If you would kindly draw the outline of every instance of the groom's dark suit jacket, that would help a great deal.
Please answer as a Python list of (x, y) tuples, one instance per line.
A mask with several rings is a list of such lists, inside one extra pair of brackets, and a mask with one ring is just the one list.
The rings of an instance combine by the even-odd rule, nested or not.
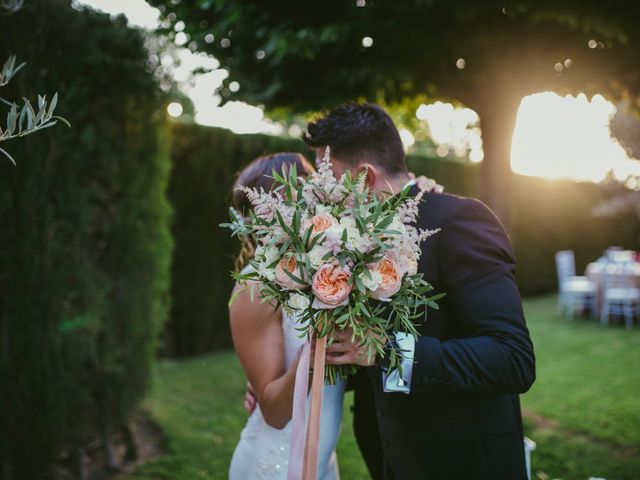
[[(354, 424), (358, 441), (375, 478), (383, 471), (385, 480), (526, 479), (521, 413), (518, 394), (526, 392), (535, 380), (535, 362), (533, 348), (524, 319), (519, 292), (514, 277), (514, 258), (509, 240), (501, 223), (485, 205), (477, 200), (445, 194), (430, 193), (425, 196), (419, 210), (418, 227), (442, 230), (424, 242), (418, 269), (437, 292), (446, 292), (446, 297), (439, 302), (440, 310), (429, 309), (426, 319), (419, 329), (421, 336), (416, 343), (410, 394), (383, 392), (380, 368), (371, 366), (361, 378), (370, 382), (355, 382), (355, 413)], [(375, 436), (372, 426), (378, 424), (381, 445), (372, 440)]]

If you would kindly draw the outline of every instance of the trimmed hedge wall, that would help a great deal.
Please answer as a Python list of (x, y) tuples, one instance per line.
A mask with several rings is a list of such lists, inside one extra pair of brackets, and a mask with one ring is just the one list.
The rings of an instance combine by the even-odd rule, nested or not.
[[(195, 354), (230, 345), (227, 311), (227, 303), (232, 285), (229, 274), (238, 245), (219, 224), (228, 220), (228, 203), (235, 174), (245, 164), (260, 154), (282, 151), (298, 151), (308, 156), (312, 154), (301, 141), (262, 135), (237, 135), (225, 130), (192, 125), (175, 124), (173, 131), (173, 171), (171, 176), (170, 199), (176, 212), (173, 227), (176, 245), (172, 270), (172, 312), (166, 335), (167, 354), (179, 356)], [(576, 251), (579, 271), (609, 245), (637, 246), (640, 233), (640, 224), (634, 216), (612, 219), (594, 219), (590, 209), (608, 194), (597, 185), (514, 176), (513, 201), (513, 217), (510, 232), (518, 261), (518, 279), (522, 293), (528, 295), (551, 292), (556, 288), (554, 255), (557, 250), (570, 248)], [(444, 184), (447, 192), (475, 197), (479, 177), (479, 166), (409, 155), (408, 164), (416, 174), (426, 174)]]
[(262, 154), (279, 151), (300, 151), (310, 155), (303, 142), (264, 135), (236, 135), (227, 130), (177, 123), (173, 127), (172, 159), (173, 164), (168, 195), (176, 213), (172, 227), (175, 245), (171, 280), (172, 309), (166, 332), (166, 351), (171, 356), (183, 356), (205, 352), (230, 345), (230, 336), (227, 313), (227, 304), (232, 284), (230, 276), (238, 246), (237, 239), (229, 237), (228, 230), (220, 229), (219, 224), (229, 220), (228, 210), (232, 185), (236, 174), (245, 163)]
[(5, 145), (19, 164), (15, 167), (6, 159), (0, 158), (0, 325), (0, 479), (40, 479), (62, 447), (79, 448), (121, 427), (147, 388), (162, 323), (168, 312), (168, 287), (172, 242), (169, 229), (170, 206), (166, 199), (170, 163), (167, 125), (162, 114), (164, 102), (149, 71), (142, 34), (127, 27), (122, 17), (113, 22), (107, 15), (73, 9), (68, 0), (30, 0), (21, 11), (12, 15), (0, 15), (0, 62), (13, 53), (28, 64), (1, 93), (6, 98), (34, 97), (35, 93), (60, 93), (58, 112), (71, 122), (71, 130), (61, 125)]
[[(596, 218), (591, 213), (594, 206), (619, 190), (603, 187), (596, 184), (513, 175), (511, 193), (512, 214), (508, 231), (512, 241), (517, 261), (517, 278), (522, 295), (531, 295), (547, 293), (557, 290), (557, 281), (554, 256), (557, 251), (566, 249), (575, 250), (577, 271), (582, 272), (588, 263), (598, 258), (607, 247), (614, 245), (637, 249), (640, 245), (640, 220), (631, 213), (612, 218)], [(408, 160), (409, 166), (416, 174), (426, 174), (436, 179), (445, 186), (445, 191), (466, 196), (477, 196), (479, 177), (479, 166), (411, 156)]]

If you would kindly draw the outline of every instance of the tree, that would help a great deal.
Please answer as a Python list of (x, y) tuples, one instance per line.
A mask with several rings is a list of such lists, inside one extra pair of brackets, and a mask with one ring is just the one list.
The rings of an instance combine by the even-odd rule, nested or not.
[(265, 104), (269, 110), (284, 108), (297, 112), (318, 110), (346, 100), (365, 99), (389, 103), (420, 95), (461, 102), (479, 112), (485, 153), (482, 180), (482, 196), (506, 220), (507, 216), (511, 141), (517, 110), (522, 96), (541, 91), (603, 93), (612, 98), (628, 94), (636, 101), (640, 77), (639, 36), (636, 23), (640, 5), (631, 0), (588, 1), (492, 0), (407, 0), (400, 2), (365, 0), (319, 2), (194, 0), (150, 0), (162, 10), (167, 35), (182, 30), (194, 47), (214, 54), (231, 73), (221, 93), (226, 100), (239, 99)]
[[(640, 158), (640, 120), (637, 114), (629, 112), (628, 106), (623, 103), (619, 105), (616, 113), (612, 119), (610, 125), (612, 136), (626, 149), (630, 156), (636, 158)], [(627, 211), (633, 211), (640, 219), (640, 175), (630, 175), (624, 182), (629, 190), (614, 195), (594, 208), (594, 212), (595, 216), (612, 217), (618, 216)]]

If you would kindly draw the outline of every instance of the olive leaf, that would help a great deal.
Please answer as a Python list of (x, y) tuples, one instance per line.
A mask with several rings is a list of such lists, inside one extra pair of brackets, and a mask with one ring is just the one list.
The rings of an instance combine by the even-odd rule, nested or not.
[[(0, 142), (6, 141), (25, 136), (56, 125), (59, 121), (70, 127), (69, 123), (65, 118), (54, 115), (58, 100), (57, 91), (48, 103), (45, 95), (37, 95), (37, 111), (28, 99), (23, 97), (21, 107), (16, 103), (0, 98), (0, 101), (9, 107), (4, 128), (0, 124)], [(16, 56), (11, 56), (5, 62), (0, 72), (0, 87), (6, 86), (16, 73), (26, 65), (24, 62), (16, 66)], [(7, 151), (0, 147), (0, 153), (6, 157), (16, 166), (15, 161)]]

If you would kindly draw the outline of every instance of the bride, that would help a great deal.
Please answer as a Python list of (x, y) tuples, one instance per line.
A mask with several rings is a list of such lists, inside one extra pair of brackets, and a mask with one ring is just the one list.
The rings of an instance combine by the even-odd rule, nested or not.
[[(236, 284), (233, 291), (236, 296), (230, 307), (230, 321), (234, 347), (257, 400), (258, 405), (250, 416), (242, 432), (231, 461), (229, 480), (250, 480), (254, 479), (283, 480), (287, 477), (293, 396), (296, 370), (302, 346), (305, 341), (296, 329), (296, 318), (279, 308), (275, 310), (269, 303), (261, 303), (258, 294), (252, 300), (249, 287)], [(339, 480), (339, 473), (335, 450), (338, 438), (342, 416), (345, 381), (332, 386), (325, 385), (321, 416), (321, 430), (318, 457), (318, 480)], [(235, 184), (269, 191), (275, 186), (270, 176), (273, 170), (280, 172), (295, 165), (298, 172), (305, 176), (313, 171), (311, 164), (301, 155), (294, 153), (280, 153), (257, 158), (241, 171)], [(252, 268), (247, 264), (253, 255), (254, 244), (251, 239), (245, 238), (236, 265), (237, 270)], [(238, 212), (246, 214), (251, 207), (243, 192), (233, 190), (233, 206)]]

